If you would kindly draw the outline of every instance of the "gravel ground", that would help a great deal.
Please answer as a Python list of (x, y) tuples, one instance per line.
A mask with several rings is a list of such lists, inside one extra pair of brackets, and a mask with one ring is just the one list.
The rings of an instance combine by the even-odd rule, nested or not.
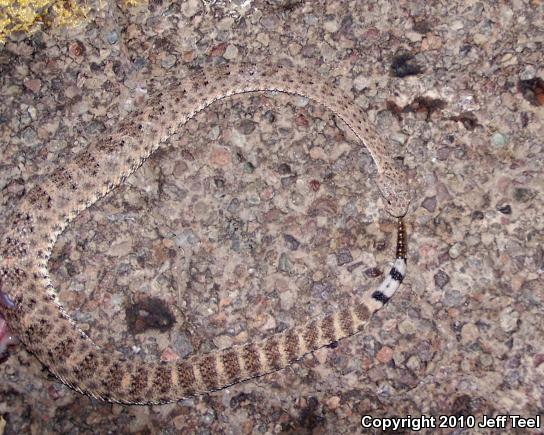
[[(533, 417), (544, 414), (543, 235), (544, 6), (540, 0), (502, 2), (452, 1), (189, 1), (182, 4), (155, 0), (147, 4), (132, 2), (116, 8), (101, 1), (79, 27), (12, 35), (0, 49), (0, 213), (68, 155), (81, 149), (146, 101), (146, 90), (173, 75), (185, 75), (202, 66), (234, 61), (274, 59), (317, 70), (353, 94), (353, 102), (366, 110), (407, 168), (417, 192), (407, 219), (409, 235), (409, 273), (397, 295), (362, 334), (342, 341), (333, 349), (323, 349), (280, 372), (207, 395), (164, 406), (128, 407), (99, 403), (60, 385), (21, 345), (12, 346), (0, 364), (0, 433), (359, 433), (361, 416), (473, 416), (512, 414)], [(115, 346), (138, 358), (170, 360), (260, 337), (349, 302), (354, 294), (376, 287), (394, 252), (395, 223), (384, 211), (373, 177), (376, 173), (367, 151), (332, 113), (306, 99), (267, 93), (241, 96), (218, 103), (196, 117), (116, 191), (83, 213), (58, 241), (49, 265), (62, 301), (81, 328), (100, 344)], [(464, 433), (460, 424), (443, 432)]]

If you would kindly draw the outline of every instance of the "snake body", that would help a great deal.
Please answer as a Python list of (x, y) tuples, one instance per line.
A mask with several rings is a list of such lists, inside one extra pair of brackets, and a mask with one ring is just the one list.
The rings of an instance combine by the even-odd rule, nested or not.
[(174, 401), (211, 391), (283, 368), (307, 354), (361, 330), (374, 312), (383, 306), (398, 288), (406, 272), (405, 237), (403, 223), (399, 218), (397, 256), (390, 273), (375, 292), (363, 296), (359, 303), (260, 340), (176, 361), (151, 363), (126, 358), (119, 352), (104, 351), (90, 340), (67, 314), (58, 301), (47, 267), (53, 247), (59, 235), (78, 214), (118, 186), (173, 134), (197, 113), (217, 100), (236, 94), (259, 91), (277, 91), (304, 96), (324, 105), (344, 121), (367, 148), (378, 168), (377, 182), (383, 196), (386, 209), (392, 216), (401, 218), (406, 213), (410, 198), (403, 171), (399, 169), (387, 151), (381, 136), (365, 118), (364, 111), (351, 103), (348, 95), (310, 71), (274, 64), (233, 64), (207, 69), (196, 75), (161, 86), (160, 90), (151, 92), (144, 108), (132, 114), (86, 149), (65, 162), (24, 195), (9, 215), (0, 234), (0, 312), (25, 346), (55, 375), (69, 387), (98, 399), (127, 404), (154, 404)]

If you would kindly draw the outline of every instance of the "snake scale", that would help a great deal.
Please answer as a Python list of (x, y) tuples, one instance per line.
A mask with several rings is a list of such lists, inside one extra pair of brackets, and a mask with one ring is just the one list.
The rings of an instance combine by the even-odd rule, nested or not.
[[(7, 218), (0, 235), (0, 313), (25, 346), (58, 378), (73, 389), (98, 399), (125, 404), (154, 404), (170, 402), (218, 389), (283, 368), (307, 354), (361, 330), (374, 312), (382, 307), (398, 288), (406, 272), (405, 230), (401, 219), (405, 214), (411, 198), (405, 175), (386, 150), (383, 138), (365, 118), (364, 111), (351, 102), (349, 95), (309, 70), (268, 63), (264, 64), (231, 64), (208, 68), (195, 75), (170, 83), (162, 83), (161, 88), (150, 93), (145, 106), (129, 116), (83, 151), (70, 158), (23, 195)], [(323, 105), (344, 121), (368, 149), (378, 169), (377, 181), (388, 213), (399, 218), (396, 259), (390, 272), (377, 290), (360, 298), (359, 302), (320, 318), (315, 318), (264, 339), (171, 362), (148, 363), (124, 357), (120, 352), (105, 352), (81, 331), (60, 305), (47, 268), (53, 247), (59, 235), (77, 215), (117, 187), (192, 117), (215, 101), (236, 94), (257, 91), (275, 91), (304, 96)]]

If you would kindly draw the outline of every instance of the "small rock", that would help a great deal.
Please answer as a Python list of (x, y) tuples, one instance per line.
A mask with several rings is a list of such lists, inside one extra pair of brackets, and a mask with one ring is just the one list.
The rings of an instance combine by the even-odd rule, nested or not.
[(236, 45), (230, 44), (229, 44), (226, 49), (223, 55), (224, 58), (228, 60), (232, 60), (237, 58), (238, 56), (238, 49)]
[(327, 155), (323, 149), (323, 148), (315, 146), (310, 151), (310, 157), (314, 160), (322, 160), (326, 161), (327, 159)]
[(117, 32), (113, 31), (109, 33), (108, 34), (106, 37), (107, 42), (111, 44), (112, 45), (116, 44), (118, 41), (118, 36)]
[(451, 246), (448, 252), (450, 257), (453, 259), (455, 259), (459, 257), (462, 253), (464, 251), (463, 246), (461, 243), (455, 243), (455, 244)]
[(501, 311), (499, 318), (500, 320), (500, 325), (502, 329), (506, 332), (511, 332), (517, 329), (518, 325), (519, 317), (519, 313), (511, 307), (507, 307)]
[(286, 175), (291, 173), (291, 169), (289, 165), (285, 163), (283, 163), (278, 166), (278, 173), (282, 175)]
[(300, 243), (296, 238), (289, 234), (283, 234), (284, 239), (288, 246), (290, 250), (294, 251), (297, 250), (300, 245)]
[(406, 32), (405, 37), (412, 42), (418, 42), (422, 40), (422, 35), (416, 32)]
[(172, 68), (176, 63), (176, 57), (173, 55), (168, 55), (162, 60), (161, 65), (163, 68), (168, 69)]
[(467, 323), (462, 327), (461, 332), (461, 339), (464, 344), (467, 344), (473, 342), (477, 340), (479, 335), (479, 331), (477, 327), (472, 323)]
[(312, 285), (312, 292), (313, 294), (321, 299), (326, 300), (333, 294), (336, 292), (336, 287), (331, 284), (331, 283), (323, 281), (319, 282), (314, 282)]
[(443, 303), (445, 307), (452, 307), (461, 305), (465, 299), (461, 292), (457, 290), (452, 290), (447, 292), (443, 300)]
[(315, 192), (319, 191), (321, 184), (319, 181), (314, 179), (309, 182), (310, 189)]
[(232, 213), (236, 212), (240, 205), (240, 202), (238, 198), (233, 198), (227, 207), (227, 211), (230, 213)]
[(334, 20), (329, 20), (331, 21), (326, 21), (323, 25), (324, 28), (327, 32), (332, 33), (336, 32), (338, 30), (339, 26), (339, 25), (338, 21)]
[(339, 396), (333, 396), (329, 398), (328, 398), (325, 403), (328, 408), (332, 410), (334, 410), (338, 408), (341, 400)]
[(212, 48), (210, 52), (210, 56), (222, 56), (224, 53), (226, 49), (227, 45), (227, 43), (220, 43)]
[(262, 32), (257, 35), (257, 41), (262, 45), (266, 47), (269, 45), (269, 41), (270, 41), (269, 37), (267, 33)]
[(353, 261), (353, 257), (348, 249), (342, 249), (336, 253), (336, 258), (338, 266), (341, 266), (345, 264), (349, 263)]
[(210, 159), (210, 163), (215, 166), (225, 166), (231, 163), (231, 154), (228, 148), (222, 147), (218, 147), (211, 151)]
[(434, 276), (434, 281), (436, 286), (441, 289), (450, 281), (449, 275), (444, 272), (445, 271), (439, 270)]
[(287, 254), (283, 253), (280, 256), (278, 264), (278, 270), (284, 272), (288, 272), (291, 270), (292, 266), (291, 262)]
[(179, 355), (173, 351), (173, 349), (169, 347), (167, 347), (161, 354), (160, 358), (161, 362), (170, 362), (175, 361), (179, 359)]
[(484, 218), (484, 214), (482, 211), (476, 210), (472, 212), (472, 216), (471, 214), (473, 220), (483, 220)]
[(276, 118), (276, 117), (273, 111), (269, 110), (264, 113), (263, 117), (267, 122), (271, 123), (275, 122)]
[(521, 187), (520, 188), (516, 188), (514, 191), (514, 197), (516, 201), (524, 203), (532, 199), (536, 196), (536, 192), (530, 189)]
[(118, 242), (114, 242), (111, 246), (108, 252), (108, 254), (113, 256), (122, 257), (128, 255), (132, 250), (132, 240), (119, 240)]
[(359, 267), (364, 264), (362, 261), (358, 261), (360, 262), (356, 262), (348, 266), (347, 265), (347, 269), (350, 273), (352, 272)]
[(493, 134), (492, 139), (493, 144), (497, 147), (503, 148), (508, 142), (508, 140), (506, 136), (498, 132), (497, 132)]
[(393, 76), (403, 78), (408, 76), (420, 74), (424, 70), (421, 66), (417, 64), (413, 55), (409, 53), (400, 53), (395, 56), (392, 61), (391, 65), (391, 69)]
[(490, 355), (486, 353), (480, 355), (479, 359), (482, 366), (486, 367), (490, 367), (493, 363), (493, 357)]
[(416, 333), (417, 332), (417, 328), (413, 321), (407, 319), (399, 323), (398, 328), (399, 332), (404, 335), (411, 335)]
[(416, 355), (412, 355), (408, 360), (406, 363), (406, 366), (410, 369), (414, 371), (420, 369), (421, 365), (421, 360)]
[(283, 188), (287, 188), (297, 181), (297, 176), (295, 175), (291, 175), (293, 176), (285, 177), (281, 178), (281, 183)]
[(432, 196), (434, 197), (429, 197), (424, 200), (421, 205), (424, 208), (431, 213), (435, 211), (437, 202), (436, 200), (436, 196)]
[(305, 127), (305, 128), (309, 126), (309, 122), (307, 119), (304, 115), (305, 114), (299, 114), (295, 119), (295, 124), (300, 127)]
[(73, 41), (69, 46), (68, 50), (70, 55), (73, 57), (78, 57), (83, 55), (85, 51), (85, 46), (79, 41)]
[(450, 152), (450, 148), (446, 147), (443, 147), (437, 150), (437, 159), (441, 161), (444, 161), (448, 159), (449, 157)]
[(455, 20), (457, 21), (453, 21), (450, 25), (450, 29), (455, 31), (460, 30), (464, 28), (465, 24), (463, 20)]
[(245, 135), (249, 135), (250, 134), (255, 130), (257, 123), (249, 119), (243, 119), (238, 125), (236, 129), (241, 133)]
[(295, 299), (294, 295), (292, 291), (287, 291), (280, 293), (280, 304), (282, 309), (285, 310), (291, 310), (294, 304)]
[(180, 333), (175, 330), (172, 333), (172, 347), (176, 350), (176, 354), (183, 358), (184, 357), (193, 352), (194, 349), (189, 339), (184, 333)]
[(150, 329), (157, 329), (164, 332), (172, 328), (175, 322), (175, 318), (168, 306), (165, 302), (157, 298), (146, 298), (139, 302), (134, 303), (126, 307), (125, 312), (127, 325), (131, 333), (138, 334)]
[(387, 346), (383, 346), (378, 352), (376, 355), (377, 360), (382, 363), (388, 363), (393, 357), (393, 349)]
[(243, 166), (243, 172), (247, 174), (250, 174), (254, 172), (255, 170), (255, 166), (250, 162), (245, 162)]
[(38, 79), (29, 79), (24, 81), (24, 86), (28, 89), (34, 93), (38, 93), (41, 88), (41, 81)]
[(197, 14), (199, 11), (201, 6), (201, 2), (198, 0), (189, 0), (185, 2), (182, 2), (181, 11), (184, 16), (188, 18), (190, 18)]
[(369, 268), (364, 271), (364, 274), (369, 277), (374, 278), (378, 277), (382, 275), (382, 271), (378, 268), (376, 267), (372, 267), (374, 268)]

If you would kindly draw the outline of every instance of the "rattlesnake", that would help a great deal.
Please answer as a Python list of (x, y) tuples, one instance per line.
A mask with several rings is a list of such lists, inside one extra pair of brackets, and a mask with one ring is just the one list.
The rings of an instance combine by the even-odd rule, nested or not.
[[(404, 173), (391, 158), (384, 145), (382, 136), (365, 120), (364, 111), (350, 102), (350, 96), (306, 69), (287, 67), (280, 64), (232, 64), (206, 69), (197, 75), (162, 86), (160, 90), (151, 92), (144, 108), (122, 121), (115, 129), (60, 166), (24, 195), (6, 220), (0, 242), (0, 313), (27, 348), (64, 383), (78, 391), (99, 399), (126, 404), (151, 404), (168, 402), (215, 390), (283, 368), (307, 354), (361, 330), (373, 313), (384, 305), (399, 286), (405, 274), (406, 264), (404, 227), (401, 219), (406, 213), (410, 197)], [(255, 91), (276, 91), (305, 96), (327, 107), (346, 123), (369, 151), (378, 168), (377, 182), (383, 196), (386, 210), (399, 219), (397, 257), (391, 271), (377, 291), (364, 295), (359, 303), (258, 341), (172, 362), (147, 363), (123, 357), (120, 353), (104, 351), (90, 340), (64, 311), (58, 300), (47, 269), (48, 261), (57, 238), (76, 216), (119, 185), (176, 131), (197, 113), (217, 100), (236, 94)]]

